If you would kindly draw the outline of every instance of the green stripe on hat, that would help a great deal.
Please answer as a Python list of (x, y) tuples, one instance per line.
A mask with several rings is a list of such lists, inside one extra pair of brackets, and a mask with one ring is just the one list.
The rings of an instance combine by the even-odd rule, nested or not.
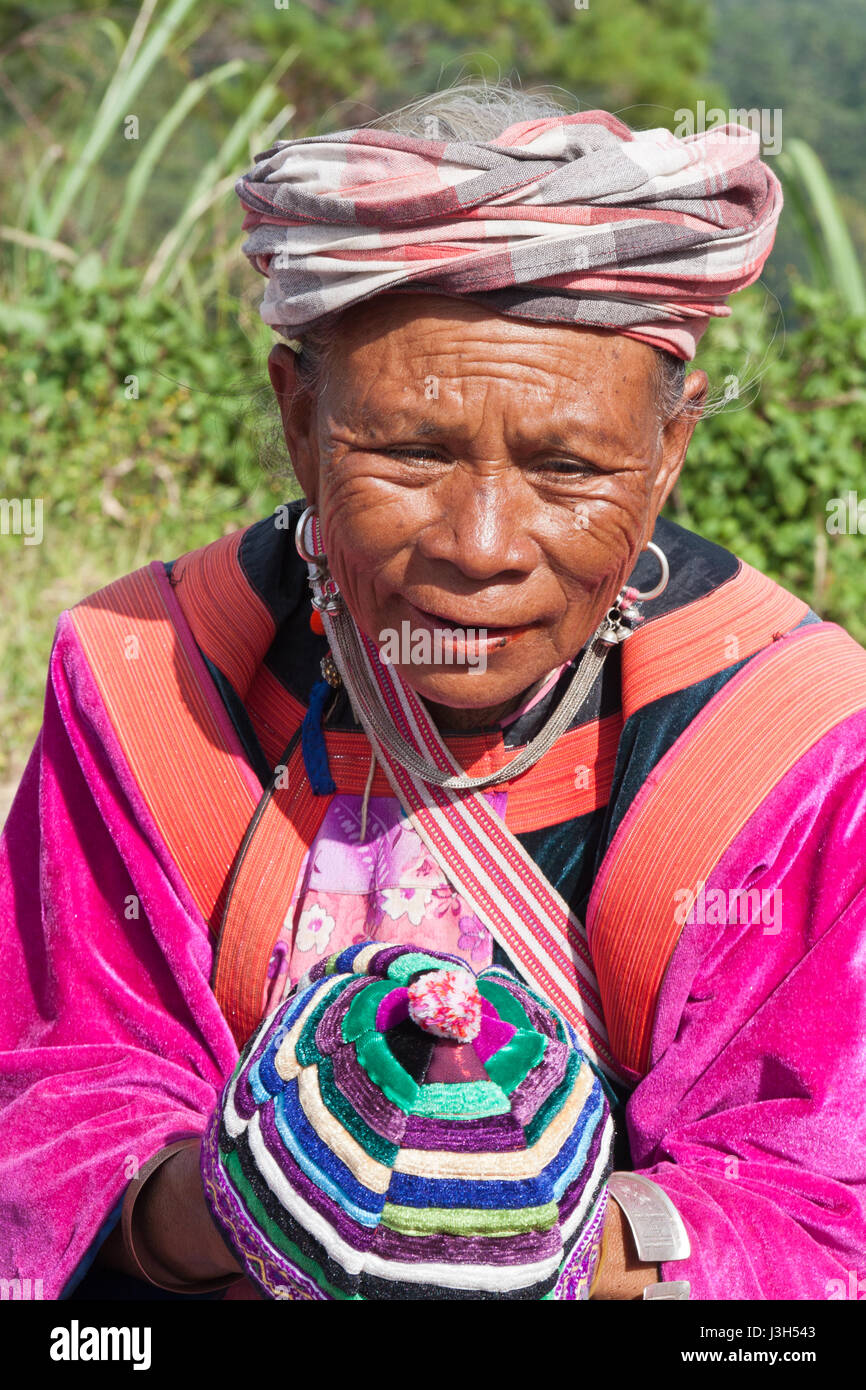
[(384, 998), (389, 994), (393, 993), (396, 987), (391, 979), (371, 980), (369, 984), (355, 995), (344, 1015), (341, 1025), (342, 1038), (347, 1042), (353, 1042), (367, 1034), (375, 1031), (378, 1008)]
[(388, 979), (397, 984), (407, 985), (413, 975), (428, 970), (440, 971), (444, 969), (464, 969), (466, 973), (471, 975), (472, 971), (466, 967), (444, 959), (440, 956), (436, 957), (420, 952), (414, 952), (410, 951), (394, 960), (388, 968)]
[(478, 1081), (465, 1083), (432, 1083), (419, 1088), (419, 1094), (412, 1113), (422, 1117), (464, 1121), (511, 1113), (511, 1105), (507, 1097), (497, 1084), (487, 1081)]
[(359, 1065), (363, 1067), (370, 1079), (392, 1103), (408, 1114), (415, 1112), (419, 1091), (418, 1084), (395, 1059), (383, 1034), (369, 1032), (354, 1044)]
[(315, 1041), (315, 1033), (319, 1022), (326, 1011), (346, 988), (355, 983), (355, 978), (351, 976), (343, 976), (335, 979), (331, 986), (324, 991), (317, 1004), (308, 1017), (299, 1035), (295, 1049), (295, 1055), (299, 1064), (303, 1066), (315, 1065), (320, 1062), (321, 1054)]
[(318, 1069), (318, 1083), (322, 1100), (327, 1109), (343, 1126), (370, 1157), (387, 1166), (393, 1166), (399, 1151), (399, 1146), (377, 1134), (369, 1127), (335, 1083), (332, 1063), (330, 1057), (322, 1057)]
[(516, 998), (509, 990), (485, 978), (478, 978), (478, 991), (496, 1010), (502, 1020), (511, 1024), (520, 1031), (535, 1031), (528, 1017)]
[(538, 1032), (522, 1030), (513, 1035), (511, 1039), (485, 1062), (484, 1066), (490, 1079), (498, 1085), (504, 1093), (510, 1094), (518, 1087), (528, 1074), (540, 1061), (547, 1047), (548, 1039)]
[(276, 1249), (284, 1254), (316, 1283), (331, 1299), (345, 1301), (362, 1301), (358, 1295), (350, 1295), (338, 1289), (327, 1280), (320, 1266), (314, 1261), (307, 1257), (271, 1218), (243, 1172), (237, 1150), (220, 1155), (220, 1163), (241, 1201), (247, 1215)]
[(445, 1234), (467, 1237), (501, 1237), (549, 1230), (558, 1223), (558, 1203), (551, 1202), (543, 1205), (518, 1209), (420, 1208), (385, 1203), (380, 1224), (407, 1236), (425, 1236)]

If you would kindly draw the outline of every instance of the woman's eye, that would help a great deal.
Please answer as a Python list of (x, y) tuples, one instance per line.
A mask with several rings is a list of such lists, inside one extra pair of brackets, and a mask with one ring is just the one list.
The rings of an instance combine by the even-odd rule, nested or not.
[(594, 475), (599, 471), (596, 466), (585, 461), (554, 458), (540, 462), (537, 466), (538, 470), (565, 476), (587, 476)]
[[(596, 466), (586, 461), (553, 457), (533, 463), (528, 467), (530, 472), (576, 478), (595, 475), (600, 471)], [(434, 448), (422, 446), (399, 446), (381, 451), (390, 457), (412, 461), (442, 462), (443, 457), (442, 453)]]
[(384, 450), (388, 455), (399, 459), (441, 461), (441, 456), (435, 450), (421, 446), (407, 446)]

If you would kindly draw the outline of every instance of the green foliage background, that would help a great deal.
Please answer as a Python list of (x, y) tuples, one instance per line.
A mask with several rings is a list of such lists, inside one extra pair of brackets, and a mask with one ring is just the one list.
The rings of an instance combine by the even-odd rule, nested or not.
[[(794, 44), (764, 68), (749, 37), (761, 19), (809, 33), (811, 6), (761, 0), (592, 0), (586, 11), (565, 0), (380, 0), (292, 0), (286, 9), (252, 0), (194, 5), (175, 0), (67, 7), (49, 0), (41, 5), (0, 3), (0, 160), (6, 192), (0, 228), (0, 372), (6, 384), (0, 421), (0, 496), (44, 498), (45, 539), (38, 547), (0, 534), (0, 778), (16, 776), (39, 728), (47, 659), (57, 614), (84, 594), (154, 557), (171, 558), (267, 513), (293, 489), (261, 464), (273, 451), (274, 414), (265, 363), (273, 338), (256, 313), (262, 286), (240, 253), (240, 214), (229, 183), (273, 137), (316, 133), (357, 123), (460, 77), (518, 75), (525, 87), (557, 86), (618, 113), (633, 126), (673, 125), (675, 109), (696, 105), (783, 106), (787, 129), (812, 141), (834, 178), (856, 245), (863, 247), (862, 157), (854, 136), (854, 107), (862, 129), (865, 88), (850, 55), (856, 0), (833, 0), (823, 6), (823, 48), (812, 64)], [(669, 514), (772, 575), (865, 641), (863, 537), (827, 535), (828, 500), (862, 487), (866, 426), (866, 319), (851, 313), (838, 290), (811, 287), (793, 219), (783, 217), (784, 230), (765, 277), (781, 304), (757, 285), (733, 300), (733, 316), (710, 326), (696, 364), (710, 373), (714, 397), (740, 391), (699, 424)], [(125, 234), (120, 212), (146, 141), (189, 85), (229, 61), (237, 65), (204, 91), (167, 141)], [(128, 105), (99, 111), (136, 21), (151, 33), (177, 6), (177, 21)], [(88, 176), (57, 227), (51, 223), (64, 178), (83, 160)], [(184, 220), (201, 169), (223, 186), (214, 201)], [(837, 135), (826, 150), (801, 84), (808, 78)], [(139, 119), (139, 139), (123, 135), (129, 114)], [(107, 133), (95, 157), (93, 141), (102, 121)]]

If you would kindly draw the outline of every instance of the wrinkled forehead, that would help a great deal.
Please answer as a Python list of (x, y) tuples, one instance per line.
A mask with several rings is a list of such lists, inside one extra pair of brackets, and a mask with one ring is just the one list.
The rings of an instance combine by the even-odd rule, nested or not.
[(497, 313), (490, 308), (461, 297), (422, 293), (388, 292), (349, 308), (341, 314), (335, 343), (347, 359), (373, 354), (414, 352), (444, 357), (462, 350), (465, 354), (475, 351), (495, 362), (524, 359), (541, 363), (551, 354), (600, 367), (631, 370), (639, 374), (653, 371), (656, 355), (650, 346), (611, 330), (582, 325), (547, 322)]
[(393, 294), (353, 308), (344, 315), (332, 351), (326, 406), (328, 415), (373, 437), (403, 426), (424, 440), (475, 428), (481, 415), (507, 417), (510, 428), (518, 426), (520, 434), (567, 446), (576, 429), (614, 447), (655, 420), (657, 357), (650, 346), (608, 331), (581, 326), (529, 322), (499, 315), (471, 303), (440, 296)]

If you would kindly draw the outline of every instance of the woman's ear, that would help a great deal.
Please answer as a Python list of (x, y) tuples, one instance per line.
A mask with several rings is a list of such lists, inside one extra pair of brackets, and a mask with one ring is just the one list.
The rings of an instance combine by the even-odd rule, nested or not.
[(309, 503), (314, 504), (317, 499), (319, 468), (315, 399), (299, 381), (294, 350), (279, 342), (271, 349), (268, 359), (269, 376), (279, 405), (285, 439), (293, 469)]
[(652, 528), (680, 474), (694, 429), (702, 413), (708, 389), (708, 377), (702, 370), (691, 372), (686, 378), (681, 401), (676, 413), (663, 426), (661, 432), (661, 458), (656, 477), (652, 506), (652, 524), (648, 533), (652, 535)]

